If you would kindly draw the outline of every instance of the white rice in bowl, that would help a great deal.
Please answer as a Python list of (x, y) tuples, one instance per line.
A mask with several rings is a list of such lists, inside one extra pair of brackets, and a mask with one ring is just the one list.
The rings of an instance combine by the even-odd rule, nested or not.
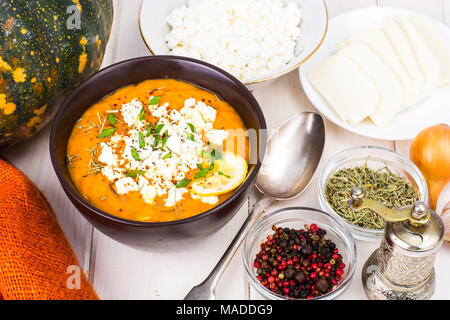
[(168, 15), (167, 20), (171, 30), (167, 36), (166, 41), (172, 55), (185, 56), (205, 61), (223, 68), (241, 80), (249, 80), (276, 71), (291, 61), (295, 56), (301, 33), (302, 10), (296, 3), (286, 3), (280, 0), (188, 0), (186, 5), (175, 9)]

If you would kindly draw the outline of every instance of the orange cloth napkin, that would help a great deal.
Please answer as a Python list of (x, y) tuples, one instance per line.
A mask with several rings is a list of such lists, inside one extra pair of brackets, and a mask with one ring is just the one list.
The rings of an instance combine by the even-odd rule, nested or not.
[(6, 162), (0, 159), (0, 299), (19, 299), (23, 300), (34, 299), (70, 300), (87, 299), (98, 299), (97, 295), (79, 266), (71, 247), (59, 225), (51, 208), (43, 195), (24, 174)]

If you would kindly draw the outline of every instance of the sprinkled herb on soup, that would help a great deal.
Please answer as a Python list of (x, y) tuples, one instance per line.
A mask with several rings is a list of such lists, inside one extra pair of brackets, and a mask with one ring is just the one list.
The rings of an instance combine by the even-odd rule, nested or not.
[(147, 80), (137, 85), (122, 88), (90, 107), (77, 122), (73, 129), (67, 148), (67, 165), (72, 179), (79, 192), (93, 205), (111, 214), (127, 219), (152, 222), (177, 220), (193, 216), (206, 211), (227, 199), (247, 176), (248, 144), (245, 125), (233, 107), (210, 92), (177, 80), (166, 79), (162, 80)]

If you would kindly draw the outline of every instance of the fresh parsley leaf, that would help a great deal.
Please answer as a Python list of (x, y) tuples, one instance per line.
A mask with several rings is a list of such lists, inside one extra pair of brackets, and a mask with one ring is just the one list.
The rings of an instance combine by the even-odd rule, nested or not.
[(145, 108), (144, 105), (140, 111), (139, 116), (139, 120), (142, 121), (145, 119)]
[(198, 163), (197, 164), (197, 168), (200, 170), (194, 174), (194, 179), (197, 179), (205, 177), (210, 171), (214, 169), (214, 162), (213, 162), (207, 167), (203, 167), (202, 164)]
[(162, 157), (163, 160), (167, 159), (172, 158), (172, 153), (168, 152), (170, 153), (168, 153)]
[(117, 121), (117, 120), (114, 113), (109, 113), (107, 117), (108, 120), (112, 126), (116, 126), (115, 125)]
[(154, 137), (154, 142), (153, 146), (156, 148), (158, 145), (160, 141), (161, 136), (158, 134), (157, 133)]
[(116, 131), (116, 128), (110, 128), (102, 130), (98, 136), (98, 138), (102, 138), (110, 136)]
[(164, 126), (164, 124), (160, 124), (158, 125), (154, 128), (153, 133), (159, 134)]
[(153, 97), (149, 102), (149, 105), (157, 105), (159, 102), (162, 96), (157, 96)]
[(209, 168), (206, 168), (202, 169), (195, 173), (194, 178), (195, 179), (197, 179), (205, 177), (209, 172), (210, 171)]
[(135, 147), (132, 147), (131, 150), (132, 157), (137, 161), (141, 160), (140, 159), (139, 153), (138, 152)]
[(144, 174), (144, 171), (140, 170), (132, 170), (128, 172), (127, 172), (126, 176), (129, 177), (134, 177)]
[(218, 174), (222, 176), (224, 176), (229, 179), (232, 178), (228, 175), (227, 175), (220, 171), (218, 171)]
[(185, 131), (186, 134), (188, 139), (192, 141), (195, 141), (195, 137), (194, 134), (193, 134), (189, 132)]
[(164, 148), (167, 141), (169, 137), (168, 134), (168, 130), (167, 130), (163, 133), (162, 138), (163, 136), (162, 140), (161, 144), (162, 144), (161, 148)]
[(140, 148), (144, 148), (145, 146), (145, 137), (143, 133), (141, 132), (139, 132), (139, 146)]
[(154, 125), (150, 124), (147, 126), (147, 132), (146, 136), (148, 137), (152, 134), (152, 130), (153, 126)]
[(189, 123), (186, 124), (190, 127), (190, 128), (193, 133), (195, 133), (195, 128), (193, 124)]
[(176, 188), (183, 188), (187, 186), (191, 181), (191, 180), (185, 178), (179, 182), (176, 186)]

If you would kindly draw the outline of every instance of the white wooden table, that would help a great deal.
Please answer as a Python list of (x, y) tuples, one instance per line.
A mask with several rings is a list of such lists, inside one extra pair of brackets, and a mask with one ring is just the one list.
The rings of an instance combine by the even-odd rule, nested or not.
[[(30, 140), (2, 154), (22, 171), (41, 189), (48, 199), (80, 262), (99, 295), (103, 299), (182, 299), (191, 287), (202, 281), (222, 254), (248, 213), (249, 206), (245, 205), (228, 224), (216, 233), (186, 246), (182, 243), (168, 248), (158, 243), (149, 243), (146, 250), (133, 249), (116, 242), (92, 227), (74, 207), (64, 194), (51, 165), (48, 149), (49, 127)], [(294, 113), (307, 110), (315, 110), (304, 94), (296, 70), (254, 93), (266, 116), (269, 128), (275, 128)], [(115, 0), (116, 7), (113, 30), (104, 61), (104, 66), (123, 60), (149, 54), (139, 32), (138, 21), (138, 12), (140, 0)], [(349, 10), (371, 6), (386, 6), (413, 9), (450, 25), (450, 0), (326, 0), (330, 18)], [(353, 134), (340, 128), (326, 119), (327, 139), (322, 161), (318, 170), (336, 153), (349, 147), (360, 145), (379, 145), (396, 150), (408, 156), (411, 141), (403, 142), (374, 140)], [(257, 297), (245, 278), (241, 248), (222, 278), (217, 291), (217, 298), (222, 299), (251, 299)], [(433, 299), (450, 299), (450, 246), (444, 244), (436, 259), (437, 287)], [(358, 241), (358, 259), (356, 272), (349, 289), (339, 299), (365, 299), (360, 276), (362, 265), (378, 244)], [(318, 180), (317, 174), (306, 192), (296, 199), (272, 206), (270, 210), (283, 206), (304, 206), (319, 207), (317, 196)], [(256, 193), (249, 198), (249, 204), (253, 203)]]

